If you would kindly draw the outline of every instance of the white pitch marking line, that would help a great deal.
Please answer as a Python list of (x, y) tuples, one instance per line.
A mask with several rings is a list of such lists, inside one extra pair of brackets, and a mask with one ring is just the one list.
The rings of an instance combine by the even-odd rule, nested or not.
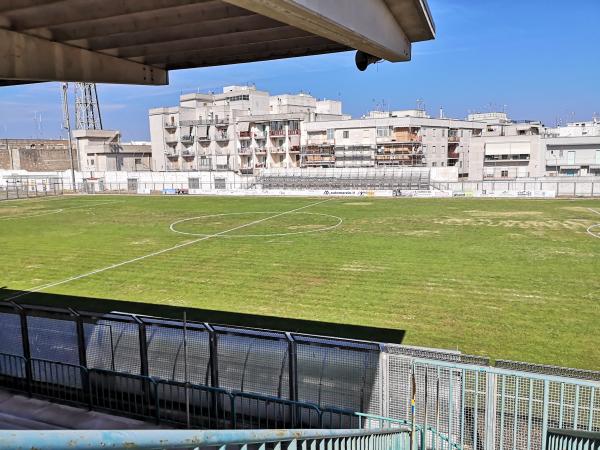
[(29, 289), (16, 295), (3, 299), (3, 301), (10, 301), (27, 295), (74, 281), (126, 265), (149, 258), (163, 254), (174, 250), (192, 245), (215, 237), (260, 223), (278, 217), (305, 209), (333, 200), (328, 199), (301, 207), (261, 219), (204, 237), (187, 242), (182, 243), (171, 247), (125, 261), (111, 265), (59, 281), (38, 286)]
[[(307, 234), (330, 231), (339, 227), (343, 223), (343, 219), (338, 216), (320, 213), (312, 213), (302, 212), (301, 214), (320, 216), (336, 219), (337, 223), (333, 225), (327, 226), (314, 230), (309, 230), (294, 232), (280, 233), (258, 234), (219, 236), (225, 238), (247, 238), (270, 237), (279, 237), (303, 234)], [(228, 213), (208, 215), (187, 218), (175, 221), (171, 224), (169, 228), (172, 232), (184, 235), (205, 237), (209, 234), (199, 233), (184, 232), (174, 228), (177, 224), (198, 219), (202, 219), (238, 215), (265, 214), (275, 214), (275, 212), (238, 212), (236, 213)]]
[(90, 208), (101, 205), (106, 204), (120, 203), (120, 201), (107, 201), (105, 202), (100, 202), (92, 203), (88, 205), (84, 205), (62, 208), (41, 213), (37, 214), (27, 214), (8, 216), (4, 217), (0, 217), (0, 220), (8, 220), (23, 219), (43, 216), (61, 213), (67, 210), (76, 209), (81, 209)]
[[(592, 225), (586, 229), (587, 233), (589, 234), (593, 237), (600, 239), (600, 234), (596, 234), (596, 233), (592, 231), (593, 229), (600, 228), (600, 223)], [(591, 208), (588, 208), (590, 211), (599, 215), (600, 215), (600, 212)]]

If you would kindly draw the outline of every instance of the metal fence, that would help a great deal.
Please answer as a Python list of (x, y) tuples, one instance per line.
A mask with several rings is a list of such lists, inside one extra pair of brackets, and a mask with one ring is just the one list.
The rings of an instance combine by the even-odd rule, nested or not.
[(600, 433), (595, 433), (572, 431), (557, 429), (548, 430), (547, 445), (547, 450), (600, 450)]
[(240, 430), (223, 432), (207, 431), (169, 430), (103, 431), (0, 431), (0, 450), (17, 450), (34, 448), (102, 450), (108, 448), (122, 450), (134, 448), (148, 450), (169, 448), (174, 449), (209, 448), (223, 450), (230, 449), (258, 449), (295, 450), (299, 449), (324, 450), (380, 450), (384, 449), (407, 450), (411, 448), (410, 432), (406, 427), (396, 429), (362, 430), (327, 430), (256, 430), (248, 431)]
[(553, 192), (556, 196), (573, 197), (600, 197), (600, 179), (596, 180), (590, 179), (582, 180), (571, 177), (573, 179), (552, 179), (552, 177), (542, 178), (544, 179), (504, 180), (467, 181), (449, 182), (432, 182), (431, 184), (434, 188), (442, 190), (450, 190), (456, 193), (467, 193), (484, 192), (489, 194), (507, 192)]
[(25, 199), (29, 198), (44, 197), (63, 195), (64, 190), (62, 181), (47, 182), (43, 180), (39, 182), (33, 179), (31, 183), (23, 182), (16, 183), (7, 181), (0, 185), (0, 200)]
[(416, 398), (414, 422), (424, 432), (426, 448), (443, 448), (453, 443), (465, 449), (508, 449), (546, 450), (547, 429), (556, 428), (600, 432), (600, 373), (501, 361), (491, 367), (488, 359), (448, 352), (377, 343), (201, 323), (187, 323), (185, 334), (181, 321), (116, 313), (107, 314), (2, 303), (0, 309), (0, 357), (3, 385), (44, 397), (79, 404), (93, 404), (95, 408), (121, 412), (133, 416), (175, 424), (185, 424), (186, 403), (192, 408), (193, 426), (214, 427), (226, 424), (231, 427), (256, 428), (297, 424), (307, 427), (351, 428), (358, 426), (354, 411), (407, 422), (412, 420), (412, 398)]

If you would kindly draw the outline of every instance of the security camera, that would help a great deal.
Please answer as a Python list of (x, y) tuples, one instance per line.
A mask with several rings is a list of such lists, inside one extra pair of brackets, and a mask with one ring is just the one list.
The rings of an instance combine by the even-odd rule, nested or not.
[(368, 54), (360, 50), (356, 51), (355, 60), (356, 66), (359, 71), (365, 71), (369, 65), (376, 63), (381, 60), (381, 58)]

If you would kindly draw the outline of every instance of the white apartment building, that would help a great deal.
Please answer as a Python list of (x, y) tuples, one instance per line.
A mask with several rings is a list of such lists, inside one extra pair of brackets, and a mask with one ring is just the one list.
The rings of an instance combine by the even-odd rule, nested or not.
[(600, 117), (595, 117), (590, 121), (568, 123), (567, 125), (554, 128), (550, 128), (547, 130), (547, 134), (555, 137), (577, 137), (596, 136), (600, 136)]
[(374, 111), (360, 119), (310, 122), (303, 123), (301, 155), (300, 163), (302, 167), (376, 167), (399, 166), (444, 167), (457, 167), (459, 176), (466, 177), (468, 173), (469, 161), (469, 149), (472, 135), (481, 133), (484, 124), (461, 120), (432, 118), (420, 110), (407, 110), (403, 111), (384, 112)]
[(539, 122), (513, 122), (503, 113), (487, 113), (483, 115), (470, 115), (469, 119), (483, 121), (487, 123), (480, 136), (474, 136), (471, 145), (469, 176), (470, 180), (532, 178), (551, 176), (600, 176), (600, 122), (597, 118), (589, 122), (571, 123), (564, 127), (547, 129)]
[(232, 170), (247, 174), (253, 173), (254, 169), (266, 167), (299, 167), (300, 123), (309, 120), (341, 118), (342, 103), (330, 100), (320, 101), (307, 94), (270, 96), (268, 92), (258, 90), (252, 86), (228, 86), (219, 94), (188, 94), (180, 96), (180, 105), (175, 107), (151, 109), (149, 114), (153, 167), (156, 171)]
[(475, 135), (471, 142), (469, 165), (469, 180), (475, 180), (540, 177), (544, 175), (545, 167), (545, 161), (543, 155), (543, 144), (542, 140), (545, 128), (540, 122), (513, 122), (503, 113), (486, 113), (484, 118), (477, 114), (468, 116), (474, 120), (482, 120), (486, 123), (480, 134)]
[(559, 137), (549, 136), (544, 139), (545, 147), (545, 162), (546, 166), (545, 171), (545, 176), (600, 176), (600, 134), (596, 135), (587, 135), (581, 136)]
[(150, 142), (135, 142), (125, 143), (121, 141), (120, 131), (108, 130), (74, 130), (72, 134), (78, 156), (79, 170), (85, 172), (124, 171), (132, 172), (152, 170), (152, 154)]

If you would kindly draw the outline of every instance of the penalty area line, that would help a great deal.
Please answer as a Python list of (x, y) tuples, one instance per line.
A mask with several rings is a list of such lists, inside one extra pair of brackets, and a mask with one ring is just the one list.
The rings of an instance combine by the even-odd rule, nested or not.
[[(600, 230), (600, 223), (596, 224), (594, 224), (587, 228), (587, 233), (592, 237), (600, 239), (600, 231), (598, 234), (592, 230), (599, 228)], [(590, 211), (596, 214), (600, 215), (600, 212), (594, 209), (590, 208), (588, 208)]]
[(197, 243), (248, 227), (288, 214), (309, 208), (333, 200), (328, 199), (279, 213), (265, 218), (260, 219), (226, 230), (210, 235), (206, 236), (187, 242), (181, 243), (168, 248), (157, 251), (128, 260), (117, 263), (98, 269), (55, 282), (45, 284), (34, 287), (15, 295), (1, 300), (6, 301), (10, 301), (47, 289), (92, 276), (104, 272), (153, 257), (196, 244)]

